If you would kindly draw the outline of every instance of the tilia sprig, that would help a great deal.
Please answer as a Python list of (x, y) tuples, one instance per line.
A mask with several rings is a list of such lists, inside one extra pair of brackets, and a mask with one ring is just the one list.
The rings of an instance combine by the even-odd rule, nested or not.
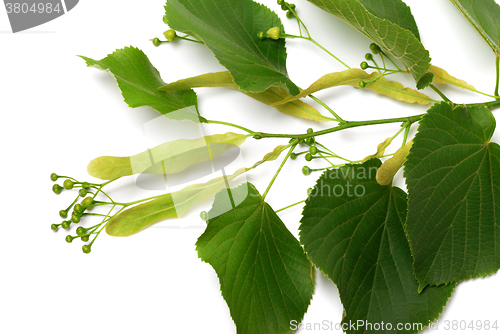
[[(169, 43), (195, 42), (210, 50), (225, 70), (166, 83), (143, 51), (133, 47), (119, 49), (100, 60), (83, 57), (87, 65), (113, 74), (127, 104), (132, 107), (148, 106), (164, 117), (199, 124), (224, 126), (234, 131), (190, 139), (179, 138), (127, 157), (103, 156), (90, 161), (87, 171), (101, 183), (79, 181), (71, 177), (51, 174), (54, 194), (73, 193), (76, 197), (58, 212), (62, 222), (52, 224), (51, 229), (73, 231), (64, 238), (69, 243), (81, 239), (83, 253), (89, 253), (102, 230), (112, 236), (130, 236), (160, 221), (182, 217), (198, 203), (213, 197), (213, 209), (199, 213), (207, 228), (195, 244), (200, 259), (214, 267), (220, 282), (220, 289), (239, 333), (264, 334), (285, 334), (298, 329), (313, 296), (316, 271), (320, 271), (337, 285), (344, 310), (341, 328), (348, 333), (369, 333), (361, 324), (383, 324), (383, 332), (417, 333), (439, 317), (459, 282), (496, 273), (500, 267), (500, 183), (500, 145), (491, 141), (496, 124), (492, 110), (500, 106), (500, 59), (499, 20), (500, 6), (493, 0), (450, 0), (477, 30), (494, 52), (491, 92), (484, 92), (431, 63), (430, 51), (423, 45), (415, 18), (404, 1), (308, 0), (311, 4), (339, 18), (371, 40), (364, 53), (342, 60), (316, 40), (305, 23), (317, 18), (305, 18), (293, 3), (277, 0), (277, 13), (253, 0), (167, 0), (163, 20), (169, 27), (162, 36), (151, 40), (166, 59), (174, 50)], [(271, 140), (279, 144), (270, 152), (262, 152), (262, 159), (212, 178), (206, 182), (186, 185), (183, 189), (129, 202), (116, 202), (106, 188), (111, 182), (141, 174), (171, 175), (207, 164), (222, 171), (220, 158), (245, 149), (245, 142)], [(216, 87), (235, 90), (268, 106), (283, 118), (294, 117), (327, 125), (306, 127), (296, 133), (267, 132), (246, 124), (243, 114), (236, 123), (209, 118), (194, 89)], [(294, 44), (311, 43), (340, 69), (322, 76), (305, 88), (298, 87), (287, 72), (287, 45), (292, 39)], [(344, 157), (331, 142), (331, 134), (352, 129), (393, 123), (401, 125), (380, 143), (364, 137), (372, 152), (367, 156), (348, 148)], [(379, 94), (377, 113), (365, 120), (350, 120), (353, 111), (319, 100), (314, 93), (347, 85), (354, 100), (366, 94)], [(316, 176), (316, 186), (298, 191), (304, 197), (275, 211), (265, 200), (281, 193), (275, 182), (289, 165), (301, 163), (292, 178)], [(264, 165), (271, 169), (273, 160), (279, 160), (265, 188), (259, 190), (240, 176)], [(389, 118), (384, 115), (388, 98), (403, 104), (427, 106), (427, 112)], [(304, 204), (297, 239), (279, 218), (279, 212)], [(444, 84), (459, 92), (463, 89), (485, 96), (483, 102), (457, 104), (443, 93)], [(407, 190), (394, 186), (394, 178), (402, 168)], [(404, 85), (394, 79), (403, 76), (413, 83)], [(100, 222), (88, 227), (91, 216)], [(490, 328), (499, 328), (495, 321)]]

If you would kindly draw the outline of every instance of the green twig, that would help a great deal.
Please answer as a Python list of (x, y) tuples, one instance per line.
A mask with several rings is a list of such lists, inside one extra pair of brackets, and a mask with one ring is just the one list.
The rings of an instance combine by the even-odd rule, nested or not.
[(211, 120), (206, 120), (206, 123), (209, 124), (217, 124), (229, 126), (237, 128), (242, 130), (252, 135), (254, 135), (257, 133), (253, 131), (244, 127), (234, 124), (226, 122)]
[(319, 99), (312, 95), (312, 94), (308, 96), (318, 103), (331, 113), (336, 119), (336, 121), (343, 122), (345, 121), (334, 111), (327, 105)]
[(271, 187), (279, 174), (281, 170), (293, 151), (298, 143), (298, 141), (294, 141), (292, 144), (292, 146), (286, 156), (283, 160), (281, 164), (271, 181), (263, 195), (262, 198), (264, 200)]
[(277, 213), (279, 212), (287, 209), (300, 204), (305, 202), (307, 200), (303, 200), (298, 202), (287, 206), (275, 211)]
[(495, 93), (496, 99), (497, 100), (499, 100), (500, 99), (499, 94), (500, 74), (500, 56), (497, 56), (496, 59), (496, 85), (494, 95)]
[(429, 87), (433, 89), (443, 100), (447, 102), (451, 102), (439, 89), (432, 84), (430, 84)]
[(323, 130), (310, 133), (300, 134), (280, 134), (258, 133), (256, 134), (263, 138), (291, 138), (296, 139), (300, 141), (307, 138), (314, 137), (326, 134), (343, 130), (349, 128), (353, 128), (363, 126), (383, 124), (405, 122), (413, 123), (419, 121), (425, 114), (415, 115), (415, 116), (395, 118), (375, 120), (361, 121), (347, 121), (335, 127)]

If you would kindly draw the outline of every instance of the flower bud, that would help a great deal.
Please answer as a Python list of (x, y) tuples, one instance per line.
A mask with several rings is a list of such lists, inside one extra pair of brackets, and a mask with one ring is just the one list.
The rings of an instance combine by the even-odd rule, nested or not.
[(83, 245), (82, 248), (83, 253), (87, 254), (91, 252), (91, 246), (89, 245)]
[(59, 213), (60, 217), (64, 219), (67, 218), (68, 212), (65, 210), (60, 210)]
[(89, 196), (87, 197), (81, 202), (82, 206), (87, 207), (89, 207), (93, 202), (93, 198)]
[(74, 207), (74, 211), (78, 214), (82, 214), (85, 210), (85, 207), (80, 204), (76, 204)]
[(73, 189), (74, 185), (74, 182), (69, 179), (66, 179), (63, 183), (63, 187), (68, 190), (69, 190)]
[(171, 29), (170, 29), (163, 33), (168, 42), (171, 42), (175, 40), (177, 36), (175, 30)]
[(55, 194), (59, 194), (61, 193), (63, 189), (60, 185), (56, 184), (54, 184), (52, 188), (52, 190)]
[(280, 37), (281, 29), (278, 27), (274, 27), (272, 28), (271, 28), (267, 31), (267, 35), (272, 39), (274, 40), (278, 40)]
[(80, 228), (79, 226), (76, 230), (77, 235), (80, 236), (85, 235), (86, 231), (84, 228), (80, 226)]
[(70, 226), (71, 222), (69, 221), (63, 221), (61, 224), (61, 226), (62, 228), (67, 230), (68, 228), (69, 230)]
[(208, 219), (208, 213), (206, 211), (202, 211), (200, 214), (200, 218), (205, 221)]
[(309, 175), (311, 173), (311, 169), (307, 166), (304, 166), (302, 169), (302, 173), (305, 175)]
[(371, 43), (370, 45), (370, 49), (373, 54), (379, 54), (381, 52), (381, 48), (376, 44), (375, 43)]

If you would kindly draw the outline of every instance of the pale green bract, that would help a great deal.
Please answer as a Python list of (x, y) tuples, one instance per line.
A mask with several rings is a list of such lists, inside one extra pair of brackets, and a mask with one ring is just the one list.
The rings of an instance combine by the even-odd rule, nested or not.
[[(197, 241), (196, 246), (199, 257), (214, 268), (220, 280), (222, 295), (228, 304), (231, 315), (236, 325), (238, 334), (286, 334), (290, 332), (292, 321), (300, 323), (310, 303), (314, 288), (313, 268), (298, 240), (292, 235), (271, 207), (264, 202), (256, 188), (252, 184), (247, 183), (229, 191), (230, 197), (224, 191), (216, 195), (212, 210), (208, 213), (209, 219), (207, 228)], [(233, 205), (232, 198), (245, 198), (239, 205)]]
[(162, 174), (164, 175), (177, 173), (185, 169), (198, 163), (211, 160), (244, 143), (246, 139), (249, 135), (243, 135), (230, 132), (223, 135), (219, 134), (193, 139), (181, 139), (164, 143), (153, 148), (130, 157), (123, 157), (103, 156), (95, 159), (90, 162), (87, 168), (88, 173), (94, 177), (105, 180), (110, 180), (122, 177), (141, 173), (152, 174)]
[(299, 94), (299, 89), (288, 77), (286, 66), (286, 52), (284, 39), (275, 40), (269, 39), (259, 40), (256, 34), (274, 27), (280, 27), (284, 31), (279, 17), (265, 6), (250, 0), (213, 0), (209, 1), (181, 0), (168, 0), (165, 8), (169, 26), (174, 29), (198, 37), (213, 52), (218, 61), (230, 71), (235, 83), (244, 91), (253, 92), (262, 92), (271, 87), (278, 87), (293, 95)]
[(256, 93), (242, 91), (235, 83), (229, 71), (225, 72), (220, 72), (203, 74), (198, 76), (179, 80), (159, 88), (159, 90), (166, 91), (173, 91), (181, 89), (204, 87), (222, 87), (240, 91), (260, 102), (273, 106), (279, 111), (286, 114), (305, 119), (322, 122), (328, 122), (333, 119), (321, 115), (315, 108), (304, 102), (300, 101), (294, 101), (290, 103), (276, 105), (274, 104), (291, 97), (287, 92), (280, 88), (276, 87), (267, 88), (264, 92)]
[(117, 82), (126, 103), (133, 108), (144, 106), (150, 107), (156, 110), (170, 119), (181, 120), (189, 120), (198, 123), (204, 119), (199, 116), (197, 108), (197, 97), (193, 90), (189, 89), (172, 92), (162, 92), (157, 90), (158, 87), (165, 85), (165, 83), (161, 78), (159, 73), (142, 51), (134, 47), (126, 47), (115, 52), (100, 60), (95, 60), (81, 56), (89, 67), (95, 67), (101, 70), (108, 71), (114, 76)]
[(223, 189), (233, 180), (248, 170), (245, 168), (241, 168), (231, 175), (219, 177), (211, 180), (206, 183), (192, 185), (176, 192), (164, 194), (150, 201), (138, 205), (124, 211), (113, 218), (109, 222), (106, 226), (106, 232), (112, 236), (130, 236), (144, 229), (153, 224), (165, 219), (174, 218), (179, 218), (185, 215), (192, 206), (211, 197), (219, 191)]
[(417, 82), (426, 74), (430, 66), (430, 60), (429, 53), (424, 47), (417, 37), (409, 30), (405, 29), (383, 17), (375, 15), (364, 7), (359, 0), (307, 0), (326, 11), (338, 17), (355, 28), (404, 64)]

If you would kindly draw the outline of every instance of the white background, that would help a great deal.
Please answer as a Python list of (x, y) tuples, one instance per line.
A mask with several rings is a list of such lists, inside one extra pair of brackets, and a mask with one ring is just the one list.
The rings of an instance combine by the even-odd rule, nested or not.
[[(147, 40), (160, 35), (166, 28), (162, 21), (164, 1), (83, 0), (69, 13), (51, 22), (24, 32), (12, 35), (5, 10), (0, 6), (0, 112), (1, 174), (0, 307), (0, 333), (50, 333), (234, 333), (235, 329), (219, 290), (218, 279), (210, 266), (197, 258), (194, 245), (205, 225), (198, 217), (199, 212), (210, 208), (211, 200), (198, 205), (182, 220), (163, 222), (132, 237), (115, 238), (102, 234), (95, 243), (91, 254), (83, 254), (79, 239), (68, 245), (64, 240), (65, 231), (52, 232), (49, 225), (60, 222), (58, 211), (66, 207), (74, 197), (66, 192), (56, 197), (51, 191), (50, 173), (54, 172), (92, 181), (86, 172), (87, 162), (101, 155), (131, 155), (146, 149), (138, 130), (143, 123), (157, 116), (150, 108), (127, 108), (111, 75), (86, 67), (79, 54), (99, 60), (118, 48), (132, 45), (144, 50), (167, 82), (204, 73), (225, 70), (204, 46), (186, 42), (155, 47)], [(489, 93), (494, 87), (494, 53), (455, 8), (446, 0), (407, 0), (419, 25), (423, 43), (430, 52), (435, 65)], [(200, 112), (208, 118), (229, 121), (260, 131), (280, 133), (302, 133), (309, 127), (320, 129), (333, 125), (320, 125), (284, 115), (237, 92), (220, 89), (199, 89)], [(302, 0), (297, 0), (297, 9), (315, 38), (352, 67), (360, 66), (370, 42), (349, 26)], [(348, 121), (405, 116), (424, 112), (427, 107), (405, 104), (349, 87), (339, 87), (316, 94)], [(499, 320), (500, 276), (496, 276), (460, 283), (441, 319), (438, 333), (444, 333), (445, 320)], [(288, 41), (288, 68), (290, 76), (297, 85), (305, 87), (324, 74), (344, 69), (341, 65), (307, 41)], [(344, 131), (321, 140), (341, 155), (356, 160), (375, 152), (377, 144), (396, 132), (399, 124)], [(298, 159), (286, 165), (266, 199), (276, 209), (306, 198), (306, 191), (320, 174), (303, 177), (300, 171), (306, 161)], [(341, 321), (342, 310), (336, 286), (318, 273), (315, 296), (303, 322)], [(257, 141), (250, 139), (242, 147), (242, 167), (251, 165), (283, 140)], [(152, 195), (135, 187), (133, 177), (109, 188), (116, 200), (127, 201)], [(264, 165), (250, 174), (249, 179), (263, 192), (282, 159)], [(160, 136), (194, 138), (193, 127), (169, 120), (168, 126), (152, 134), (157, 140)], [(454, 88), (441, 87), (454, 102), (483, 102), (491, 99)], [(301, 210), (300, 205), (279, 214), (292, 232), (297, 235)], [(287, 20), (273, 0), (264, 2), (280, 14), (288, 33), (297, 33), (295, 21)], [(203, 133), (222, 133), (234, 130), (221, 126), (204, 126)], [(412, 78), (399, 78), (410, 85)], [(325, 166), (317, 162), (310, 167)], [(428, 95), (438, 98), (430, 89)]]

